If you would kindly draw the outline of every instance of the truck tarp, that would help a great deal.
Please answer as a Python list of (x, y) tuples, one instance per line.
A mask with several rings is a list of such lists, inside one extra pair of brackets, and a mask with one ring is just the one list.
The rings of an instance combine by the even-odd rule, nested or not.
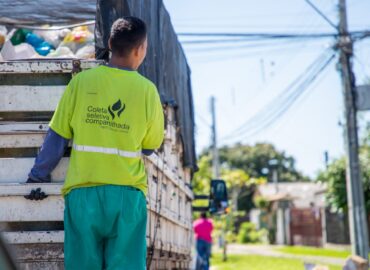
[(55, 24), (72, 23), (95, 19), (96, 13), (96, 26), (95, 33), (98, 58), (103, 58), (109, 34), (109, 29), (113, 21), (120, 17), (127, 15), (137, 16), (147, 23), (149, 35), (149, 41), (147, 58), (141, 68), (140, 72), (155, 83), (162, 98), (162, 102), (171, 105), (177, 106), (177, 121), (180, 128), (179, 134), (184, 146), (184, 166), (191, 168), (193, 172), (197, 170), (195, 150), (194, 127), (194, 111), (189, 67), (184, 53), (171, 23), (170, 17), (161, 0), (99, 0), (95, 1), (89, 0), (66, 0), (62, 1), (50, 0), (27, 1), (23, 0), (0, 0), (0, 23), (10, 22), (42, 24), (47, 23)]

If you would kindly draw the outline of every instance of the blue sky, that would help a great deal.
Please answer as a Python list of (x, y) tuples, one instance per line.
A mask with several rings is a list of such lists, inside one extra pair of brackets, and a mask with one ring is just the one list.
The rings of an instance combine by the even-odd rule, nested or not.
[[(334, 42), (329, 38), (316, 41), (283, 42), (278, 41), (264, 45), (236, 42), (225, 44), (199, 45), (183, 44), (191, 69), (196, 121), (196, 137), (198, 153), (210, 143), (210, 122), (209, 99), (212, 95), (216, 97), (216, 108), (218, 135), (221, 145), (239, 142), (251, 144), (258, 142), (271, 142), (279, 149), (296, 158), (297, 168), (307, 175), (313, 176), (324, 167), (323, 151), (328, 151), (331, 159), (339, 156), (344, 153), (342, 128), (338, 123), (343, 121), (343, 102), (339, 76), (335, 68), (336, 60), (332, 62), (290, 109), (275, 122), (256, 134), (250, 130), (236, 138), (224, 140), (230, 134), (236, 135), (234, 131), (262, 110), (276, 97), (285, 91), (286, 87), (305, 71), (307, 67)], [(226, 1), (222, 0), (164, 0), (177, 33), (192, 32), (262, 32), (297, 33), (328, 32), (334, 30), (322, 18), (318, 16), (304, 0), (261, 0), (257, 1), (247, 0)], [(350, 30), (370, 29), (370, 0), (348, 0), (347, 5)], [(354, 65), (358, 84), (363, 83), (366, 77), (370, 77), (370, 38), (356, 43)], [(337, 22), (337, 1), (329, 0), (322, 1), (312, 0), (333, 22)], [(370, 120), (369, 113), (360, 113), (360, 129)], [(180, 41), (187, 41), (195, 38), (179, 37)]]

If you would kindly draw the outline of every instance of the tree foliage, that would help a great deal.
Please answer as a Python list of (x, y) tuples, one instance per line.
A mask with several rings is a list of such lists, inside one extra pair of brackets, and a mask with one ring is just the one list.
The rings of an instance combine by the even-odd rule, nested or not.
[[(346, 176), (346, 161), (345, 157), (343, 157), (333, 161), (328, 167), (325, 171), (319, 173), (318, 180), (322, 182), (326, 182), (328, 186), (328, 191), (326, 195), (327, 203), (333, 210), (338, 211), (347, 211), (347, 199)], [(362, 145), (359, 151), (359, 155), (361, 171), (361, 177), (363, 184), (364, 193), (365, 199), (365, 203), (367, 211), (370, 211), (370, 128), (367, 134), (362, 141)]]
[[(219, 153), (221, 166), (221, 176), (227, 183), (234, 210), (248, 211), (254, 207), (253, 200), (253, 195), (256, 188), (261, 182), (272, 181), (272, 173), (273, 169), (277, 169), (280, 182), (309, 180), (295, 169), (295, 161), (293, 157), (289, 156), (284, 151), (278, 151), (272, 144), (260, 143), (253, 146), (237, 144), (231, 147), (223, 147), (219, 149)], [(208, 194), (209, 190), (209, 182), (212, 177), (211, 164), (211, 158), (210, 151), (206, 150), (201, 156), (198, 162), (199, 170), (194, 176), (193, 184), (194, 192), (202, 194)], [(270, 165), (268, 162), (274, 159), (278, 161), (276, 166)]]
[(209, 194), (210, 190), (210, 180), (212, 179), (211, 162), (211, 157), (208, 155), (202, 155), (198, 160), (198, 171), (194, 174), (192, 182), (193, 190), (195, 194)]
[[(278, 151), (272, 144), (266, 143), (259, 143), (253, 146), (247, 145), (237, 144), (231, 147), (227, 146), (221, 148), (219, 154), (221, 163), (226, 163), (231, 168), (244, 170), (251, 178), (258, 178), (262, 177), (267, 178), (269, 182), (271, 182), (273, 169), (277, 169), (279, 177), (279, 181), (282, 182), (305, 181), (310, 180), (295, 169), (295, 160), (293, 157), (289, 156), (283, 151)], [(276, 167), (268, 163), (272, 160), (274, 159), (278, 161)]]

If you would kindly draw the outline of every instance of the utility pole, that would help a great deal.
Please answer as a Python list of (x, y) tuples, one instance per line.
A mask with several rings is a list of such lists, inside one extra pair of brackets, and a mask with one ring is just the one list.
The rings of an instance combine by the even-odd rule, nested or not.
[(217, 145), (217, 141), (216, 124), (215, 102), (215, 98), (213, 95), (210, 100), (211, 106), (212, 124), (211, 128), (212, 134), (212, 156), (213, 174), (213, 178), (218, 179), (220, 175), (219, 172), (219, 157)]
[[(220, 175), (219, 168), (219, 157), (217, 145), (217, 140), (216, 123), (215, 102), (215, 98), (213, 95), (210, 100), (211, 113), (212, 117), (212, 124), (211, 128), (212, 134), (212, 154), (213, 178), (215, 179), (219, 179)], [(225, 217), (226, 219), (226, 223), (222, 229), (222, 232), (219, 240), (222, 246), (223, 252), (223, 261), (227, 261), (227, 247), (226, 230), (227, 224), (229, 217), (227, 213)]]
[(351, 244), (353, 253), (362, 257), (368, 260), (368, 235), (366, 214), (366, 210), (364, 202), (364, 197), (363, 186), (361, 178), (358, 151), (358, 143), (355, 94), (354, 95), (355, 79), (352, 70), (351, 59), (353, 51), (353, 44), (348, 32), (346, 9), (346, 0), (339, 0), (339, 33), (338, 46), (340, 53), (339, 61), (338, 65), (340, 70), (343, 90), (345, 107), (345, 118), (346, 122), (345, 129), (345, 140), (347, 155), (346, 182), (347, 180), (347, 192), (349, 216)]

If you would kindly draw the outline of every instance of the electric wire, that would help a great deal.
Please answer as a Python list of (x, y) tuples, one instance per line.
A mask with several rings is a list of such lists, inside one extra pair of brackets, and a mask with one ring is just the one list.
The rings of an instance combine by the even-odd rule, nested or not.
[[(296, 93), (291, 102), (283, 107), (272, 116), (264, 121), (258, 126), (254, 129), (249, 130), (239, 136), (240, 140), (242, 140), (246, 138), (246, 137), (250, 137), (255, 135), (259, 133), (269, 127), (274, 123), (281, 117), (283, 116), (299, 97), (305, 93), (305, 89), (299, 93)], [(318, 73), (317, 73), (314, 78), (309, 81), (306, 85), (303, 86), (308, 89), (309, 84), (320, 74)], [(330, 62), (334, 59), (334, 55), (325, 65), (323, 68), (324, 68), (330, 64)]]
[(335, 58), (335, 53), (333, 52), (328, 56), (327, 50), (324, 55), (320, 55), (316, 61), (306, 69), (304, 73), (291, 83), (283, 93), (273, 100), (259, 113), (258, 113), (238, 128), (225, 137), (220, 140), (223, 141), (237, 138), (257, 130), (259, 132), (275, 121), (286, 112), (299, 97), (306, 91), (308, 87), (316, 78), (330, 63)]
[(239, 132), (244, 132), (248, 123), (250, 128), (254, 126), (254, 125), (258, 125), (265, 117), (265, 115), (269, 115), (275, 108), (279, 109), (280, 108), (289, 101), (291, 96), (295, 93), (295, 86), (299, 84), (306, 75), (310, 74), (315, 73), (318, 65), (323, 61), (323, 55), (320, 55), (317, 60), (312, 63), (302, 74), (298, 77), (284, 90), (282, 94), (277, 97), (272, 101), (259, 113), (254, 117), (253, 116), (253, 121), (249, 120), (245, 123), (239, 128), (233, 132), (233, 135), (238, 135)]

